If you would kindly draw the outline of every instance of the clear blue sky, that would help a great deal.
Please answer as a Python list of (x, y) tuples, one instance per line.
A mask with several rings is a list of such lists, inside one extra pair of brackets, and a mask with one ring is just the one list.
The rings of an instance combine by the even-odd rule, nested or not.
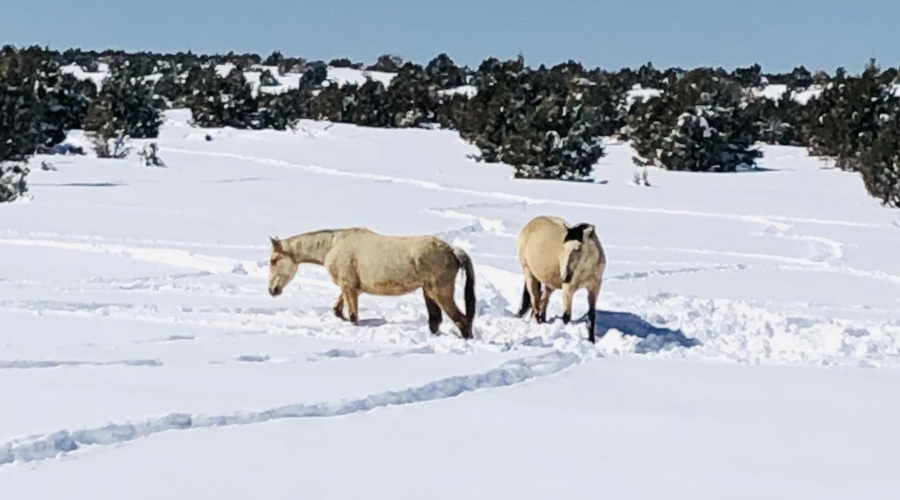
[(319, 59), (344, 57), (367, 62), (388, 51), (423, 64), (442, 51), (461, 64), (476, 65), (487, 56), (507, 58), (523, 52), (529, 65), (575, 59), (585, 64), (613, 69), (653, 61), (657, 67), (710, 65), (728, 68), (759, 62), (766, 70), (781, 71), (803, 63), (811, 69), (833, 69), (842, 65), (855, 72), (874, 54), (884, 67), (900, 65), (900, 0), (567, 0), (545, 1), (521, 0), (459, 0), (444, 2), (421, 0), (240, 0), (77, 0), (0, 0), (0, 44), (29, 45), (164, 51), (192, 50), (198, 52), (254, 51), (264, 55), (276, 48), (287, 54)]

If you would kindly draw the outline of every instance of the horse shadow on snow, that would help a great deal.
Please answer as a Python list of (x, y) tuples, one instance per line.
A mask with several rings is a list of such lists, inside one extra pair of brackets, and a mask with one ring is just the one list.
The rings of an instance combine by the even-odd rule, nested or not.
[[(682, 331), (654, 325), (633, 313), (616, 311), (597, 311), (595, 315), (596, 321), (596, 333), (598, 340), (603, 338), (610, 330), (615, 329), (629, 336), (635, 336), (641, 339), (636, 346), (636, 352), (641, 354), (658, 352), (680, 347), (690, 348), (702, 344), (698, 340), (687, 336)], [(580, 321), (586, 321), (587, 315)]]

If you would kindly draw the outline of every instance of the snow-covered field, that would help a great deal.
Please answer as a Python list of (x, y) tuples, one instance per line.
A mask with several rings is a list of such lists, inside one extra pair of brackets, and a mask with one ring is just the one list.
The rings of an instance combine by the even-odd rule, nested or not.
[[(33, 160), (32, 200), (0, 208), (0, 499), (304, 498), (763, 498), (767, 499), (894, 498), (900, 489), (900, 259), (900, 213), (883, 208), (867, 196), (857, 175), (830, 170), (798, 149), (767, 147), (760, 171), (725, 174), (650, 173), (651, 187), (634, 186), (629, 146), (611, 143), (592, 184), (513, 180), (508, 166), (477, 164), (466, 158), (474, 150), (450, 131), (376, 130), (306, 121), (298, 132), (199, 130), (188, 127), (189, 113), (170, 111), (159, 142), (167, 168), (86, 157), (40, 157)], [(306, 265), (281, 298), (267, 295), (268, 237), (345, 226), (365, 226), (387, 234), (435, 234), (467, 249), (476, 263), (478, 304), (474, 341), (462, 341), (449, 320), (431, 337), (421, 296), (361, 297), (361, 327), (338, 321), (330, 311), (338, 292), (323, 269)], [(598, 315), (600, 341), (588, 344), (584, 323), (535, 325), (514, 317), (523, 284), (515, 253), (515, 237), (522, 224), (540, 213), (595, 223), (609, 259)], [(575, 317), (586, 313), (585, 291), (576, 296)], [(58, 171), (40, 171), (41, 160), (53, 161)], [(562, 305), (556, 295), (549, 316), (557, 318)]]

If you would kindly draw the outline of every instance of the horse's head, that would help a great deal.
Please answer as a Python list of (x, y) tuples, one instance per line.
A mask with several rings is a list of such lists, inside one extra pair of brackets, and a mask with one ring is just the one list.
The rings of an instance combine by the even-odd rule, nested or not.
[(298, 265), (291, 256), (286, 253), (281, 241), (275, 238), (270, 238), (272, 245), (272, 250), (270, 260), (269, 293), (273, 296), (279, 296), (287, 285), (294, 277), (298, 269)]

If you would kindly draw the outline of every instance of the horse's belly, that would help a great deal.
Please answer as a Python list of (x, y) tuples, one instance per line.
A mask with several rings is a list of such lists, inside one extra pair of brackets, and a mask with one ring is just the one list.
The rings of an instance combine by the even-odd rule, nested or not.
[(410, 293), (421, 287), (420, 283), (387, 279), (382, 279), (378, 280), (364, 281), (360, 283), (362, 292), (375, 295), (402, 295)]

